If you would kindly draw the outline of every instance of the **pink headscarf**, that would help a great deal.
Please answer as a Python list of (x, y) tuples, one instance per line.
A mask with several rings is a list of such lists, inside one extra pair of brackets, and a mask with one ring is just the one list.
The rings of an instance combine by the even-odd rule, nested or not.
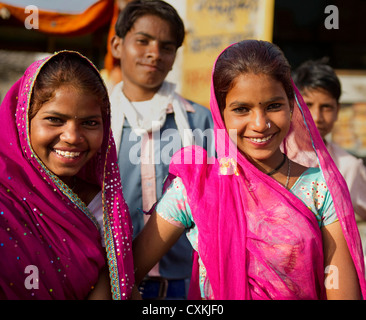
[(128, 208), (123, 197), (115, 147), (110, 127), (110, 116), (104, 120), (104, 137), (101, 149), (79, 173), (80, 177), (99, 185), (102, 190), (106, 249), (102, 246), (98, 223), (85, 205), (70, 188), (44, 166), (31, 147), (30, 140), (28, 110), (33, 86), (44, 65), (52, 62), (52, 58), (59, 54), (77, 56), (82, 60), (86, 60), (94, 70), (98, 72), (88, 59), (77, 53), (64, 51), (42, 60), (37, 61), (28, 68), (22, 78), (17, 81), (7, 94), (0, 108), (0, 182), (0, 299), (85, 299), (96, 283), (101, 269), (105, 264), (105, 257), (107, 256), (113, 299), (127, 299), (130, 295), (134, 280), (131, 247), (131, 226)]
[[(188, 200), (195, 223), (198, 228), (198, 252), (206, 269), (215, 299), (325, 299), (323, 248), (321, 232), (314, 214), (305, 206), (303, 202), (273, 179), (256, 168), (239, 152), (227, 133), (217, 102), (212, 81), (210, 105), (215, 127), (217, 159), (208, 158), (205, 149), (195, 146), (182, 149), (173, 156), (170, 168), (171, 178), (178, 175), (186, 186)], [(361, 243), (347, 187), (329, 154), (317, 130), (307, 107), (294, 84), (296, 98), (291, 127), (281, 147), (290, 159), (307, 166), (320, 166), (333, 200), (336, 212), (356, 268), (363, 297), (366, 297), (365, 272)], [(190, 291), (190, 298), (199, 298), (197, 279), (198, 265), (195, 261)], [(187, 164), (187, 159), (197, 160), (193, 165)]]

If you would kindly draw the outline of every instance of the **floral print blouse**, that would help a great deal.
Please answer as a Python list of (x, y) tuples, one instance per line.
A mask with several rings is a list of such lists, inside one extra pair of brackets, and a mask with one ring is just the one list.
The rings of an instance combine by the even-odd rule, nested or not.
[[(325, 181), (319, 168), (309, 168), (302, 174), (289, 191), (296, 195), (314, 214), (320, 228), (337, 220), (337, 218), (332, 199), (327, 187)], [(176, 177), (166, 191), (156, 206), (157, 213), (163, 218), (169, 222), (179, 227), (187, 229), (187, 236), (194, 250), (198, 251), (198, 230), (194, 222), (193, 218), (187, 198), (187, 193), (184, 184), (180, 178)], [(206, 270), (201, 260), (199, 258), (200, 282), (201, 297), (212, 296), (211, 287), (208, 280)]]

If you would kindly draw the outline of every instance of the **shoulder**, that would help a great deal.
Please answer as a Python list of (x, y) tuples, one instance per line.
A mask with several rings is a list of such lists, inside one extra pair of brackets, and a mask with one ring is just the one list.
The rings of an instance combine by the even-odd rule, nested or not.
[(206, 119), (210, 119), (208, 120), (212, 121), (212, 115), (210, 109), (207, 108), (203, 106), (196, 103), (192, 103), (194, 104), (192, 105), (195, 110), (195, 113), (192, 114), (193, 116), (202, 118)]
[(292, 188), (292, 191), (298, 195), (312, 198), (313, 197), (320, 197), (324, 199), (327, 194), (328, 194), (328, 190), (327, 185), (322, 172), (319, 167), (310, 167), (301, 175)]
[(192, 166), (212, 164), (216, 161), (215, 160), (208, 157), (208, 154), (206, 150), (202, 147), (198, 145), (190, 145), (179, 150), (172, 156), (171, 161), (171, 167), (174, 163), (174, 165), (182, 165), (186, 167), (191, 165)]
[(211, 110), (206, 107), (191, 100), (185, 98), (179, 95), (181, 99), (183, 99), (188, 105), (189, 103), (189, 107), (187, 108), (188, 114), (194, 115), (196, 114), (200, 116), (204, 115), (205, 116), (211, 118)]
[(337, 156), (350, 156), (354, 157), (351, 154), (341, 147), (335, 143), (331, 142), (327, 142), (327, 148), (330, 153)]
[(325, 180), (321, 170), (319, 167), (310, 167), (306, 169), (299, 178), (298, 181), (300, 183), (311, 183), (309, 184), (314, 185), (318, 186), (320, 184), (318, 183), (323, 184), (326, 186)]
[(348, 162), (349, 165), (351, 165), (351, 163), (355, 163), (362, 162), (362, 160), (356, 157), (341, 147), (334, 143), (328, 143), (327, 146), (327, 148), (330, 154), (335, 161), (336, 162)]
[(314, 177), (322, 179), (324, 179), (321, 171), (319, 167), (309, 167), (304, 171), (303, 176), (308, 177)]
[(192, 216), (190, 208), (187, 199), (187, 194), (186, 189), (181, 178), (175, 177), (165, 191), (163, 195), (157, 204), (156, 209), (157, 214), (169, 222), (179, 227), (189, 228), (192, 224)]
[(291, 190), (314, 214), (317, 220), (319, 227), (327, 225), (337, 220), (337, 216), (335, 210), (332, 199), (325, 180), (321, 170), (317, 167), (310, 167), (303, 173), (294, 186)]
[(217, 160), (214, 156), (210, 156), (205, 149), (200, 146), (196, 145), (192, 145), (181, 149), (174, 154), (171, 160), (169, 168), (169, 172), (174, 175), (181, 177), (186, 186), (195, 189), (201, 186), (202, 182), (209, 178), (207, 177), (214, 177), (219, 173)]
[(196, 110), (194, 111), (206, 114), (211, 115), (211, 114), (210, 110), (206, 107), (190, 100), (185, 99), (192, 105), (192, 107)]
[(334, 143), (328, 143), (327, 148), (330, 154), (342, 175), (344, 176), (346, 180), (350, 177), (361, 173), (365, 175), (366, 169), (363, 163), (362, 159), (360, 159), (351, 154), (350, 153)]
[(187, 112), (188, 118), (192, 129), (196, 129), (198, 128), (202, 130), (208, 129), (212, 129), (214, 126), (212, 115), (210, 110), (207, 108), (203, 106), (193, 102), (187, 101), (192, 104), (192, 108), (193, 107), (195, 111), (193, 112)]

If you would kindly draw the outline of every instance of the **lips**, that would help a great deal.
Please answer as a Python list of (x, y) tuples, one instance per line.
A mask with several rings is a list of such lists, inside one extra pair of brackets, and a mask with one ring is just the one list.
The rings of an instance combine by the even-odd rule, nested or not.
[(65, 151), (60, 150), (56, 149), (54, 149), (54, 152), (59, 155), (63, 157), (68, 159), (72, 159), (76, 158), (80, 156), (81, 152)]
[(268, 135), (270, 136), (262, 137), (263, 138), (255, 137), (248, 137), (249, 140), (255, 143), (264, 143), (270, 140), (273, 136), (274, 135)]
[(156, 71), (160, 71), (160, 69), (157, 65), (153, 64), (151, 64), (141, 63), (141, 66), (146, 68), (150, 70)]

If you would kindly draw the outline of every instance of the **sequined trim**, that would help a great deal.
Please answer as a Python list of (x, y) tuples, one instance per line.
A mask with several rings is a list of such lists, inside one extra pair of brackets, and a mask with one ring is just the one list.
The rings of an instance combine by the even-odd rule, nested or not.
[[(105, 234), (105, 238), (106, 250), (108, 262), (109, 269), (111, 290), (112, 294), (112, 298), (115, 300), (121, 300), (121, 295), (119, 283), (119, 277), (115, 246), (111, 228), (111, 224), (108, 209), (108, 205), (105, 200), (105, 185), (103, 182), (103, 195), (102, 199), (103, 205), (103, 219)], [(106, 164), (104, 167), (104, 175), (105, 181), (107, 177), (106, 172)], [(110, 150), (110, 146), (108, 146), (107, 157)], [(105, 165), (107, 162), (105, 160)]]

